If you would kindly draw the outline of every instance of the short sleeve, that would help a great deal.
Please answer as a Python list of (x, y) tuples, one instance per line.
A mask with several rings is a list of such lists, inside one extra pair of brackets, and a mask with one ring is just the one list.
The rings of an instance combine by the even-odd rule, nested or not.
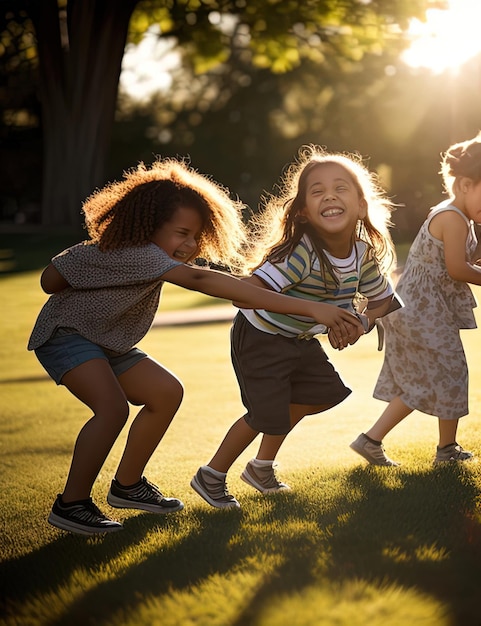
[(392, 295), (394, 291), (388, 277), (381, 272), (378, 264), (374, 256), (373, 248), (368, 247), (362, 261), (360, 275), (359, 292), (364, 296), (370, 300), (379, 300)]
[(69, 284), (75, 289), (93, 289), (115, 287), (115, 286), (140, 284), (158, 279), (165, 273), (181, 264), (168, 256), (166, 252), (153, 243), (145, 246), (123, 248), (111, 251), (101, 252), (96, 245), (83, 243), (67, 249), (52, 259), (52, 263)]
[(291, 254), (281, 261), (277, 263), (266, 262), (260, 267), (254, 271), (254, 274), (260, 278), (274, 290), (278, 292), (285, 292), (294, 285), (302, 282), (311, 273), (311, 253), (303, 241), (301, 241)]

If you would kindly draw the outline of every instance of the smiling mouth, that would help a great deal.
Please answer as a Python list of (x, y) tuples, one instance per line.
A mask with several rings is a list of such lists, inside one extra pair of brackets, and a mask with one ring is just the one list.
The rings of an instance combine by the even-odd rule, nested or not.
[(180, 251), (176, 251), (174, 254), (174, 256), (175, 258), (184, 259), (188, 257), (189, 256), (188, 253)]
[(340, 215), (344, 212), (343, 209), (336, 207), (328, 207), (328, 208), (322, 211), (321, 214), (324, 217), (332, 217)]

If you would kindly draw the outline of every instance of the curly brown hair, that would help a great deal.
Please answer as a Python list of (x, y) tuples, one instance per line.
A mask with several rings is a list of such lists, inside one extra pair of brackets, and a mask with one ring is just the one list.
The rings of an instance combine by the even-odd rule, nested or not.
[(481, 131), (477, 136), (469, 140), (454, 144), (442, 155), (440, 175), (442, 175), (444, 189), (449, 195), (453, 192), (456, 179), (460, 177), (466, 177), (477, 183), (481, 181)]
[[(388, 274), (394, 267), (396, 259), (395, 250), (389, 229), (391, 225), (390, 217), (394, 206), (378, 182), (377, 176), (364, 165), (360, 155), (352, 153), (330, 153), (320, 146), (309, 144), (301, 147), (295, 160), (288, 165), (277, 186), (277, 193), (262, 197), (263, 211), (252, 219), (253, 243), (250, 247), (247, 264), (251, 270), (260, 266), (264, 261), (269, 260), (274, 262), (282, 260), (292, 252), (306, 231), (312, 237), (317, 237), (310, 230), (309, 224), (299, 220), (299, 213), (305, 206), (307, 178), (312, 169), (327, 164), (335, 163), (344, 167), (354, 182), (360, 194), (366, 201), (368, 207), (366, 217), (357, 223), (357, 232), (353, 234), (353, 244), (355, 238), (361, 239), (373, 248), (375, 257), (382, 271)], [(318, 251), (322, 267), (330, 269), (330, 264), (325, 254), (322, 253), (323, 243), (319, 241)]]
[(145, 245), (150, 242), (154, 231), (170, 220), (178, 207), (188, 207), (197, 210), (202, 217), (203, 227), (197, 256), (211, 262), (239, 269), (243, 264), (242, 250), (246, 240), (246, 234), (242, 219), (243, 203), (231, 198), (228, 190), (216, 182), (192, 169), (185, 159), (166, 158), (156, 160), (149, 168), (142, 163), (124, 173), (123, 180), (110, 183), (93, 193), (85, 202), (83, 206), (86, 227), (92, 243), (96, 243), (103, 252), (124, 247)]

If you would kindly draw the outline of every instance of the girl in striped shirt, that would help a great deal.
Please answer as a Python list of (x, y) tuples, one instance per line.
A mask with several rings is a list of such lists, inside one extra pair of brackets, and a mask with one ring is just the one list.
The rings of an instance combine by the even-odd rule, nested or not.
[(233, 363), (247, 413), (233, 424), (211, 461), (200, 468), (191, 481), (192, 488), (211, 505), (217, 507), (239, 507), (239, 501), (227, 490), (226, 475), (231, 465), (259, 433), (263, 434), (257, 457), (248, 463), (241, 476), (244, 481), (264, 494), (289, 489), (288, 485), (278, 480), (274, 469), (276, 456), (287, 435), (304, 416), (322, 412), (342, 402), (350, 393), (328, 359), (315, 335), (327, 333), (332, 347), (340, 349), (355, 342), (361, 334), (374, 326), (375, 319), (388, 313), (394, 294), (388, 275), (396, 259), (389, 229), (392, 204), (372, 173), (364, 165), (357, 155), (331, 154), (317, 146), (304, 146), (283, 177), (277, 193), (266, 198), (265, 209), (256, 221), (256, 235), (249, 259), (254, 270), (248, 280), (251, 284), (302, 299), (328, 303), (357, 314), (363, 321), (364, 330), (354, 330), (342, 343), (323, 325), (308, 317), (277, 313), (261, 309), (241, 309), (234, 321), (231, 337)]

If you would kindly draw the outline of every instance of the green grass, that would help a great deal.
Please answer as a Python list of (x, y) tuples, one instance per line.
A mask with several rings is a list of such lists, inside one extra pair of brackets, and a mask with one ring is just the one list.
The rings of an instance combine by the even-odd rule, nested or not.
[[(229, 357), (229, 323), (153, 329), (140, 345), (182, 378), (187, 394), (176, 418), (145, 472), (168, 494), (182, 498), (186, 508), (178, 514), (163, 516), (111, 509), (104, 499), (127, 433), (121, 435), (96, 482), (93, 496), (104, 510), (124, 523), (125, 530), (111, 536), (92, 538), (69, 535), (51, 527), (45, 522), (55, 494), (61, 491), (70, 460), (73, 443), (89, 412), (65, 390), (49, 380), (33, 355), (25, 350), (28, 336), (44, 297), (38, 286), (38, 270), (1, 277), (2, 316), (0, 350), (0, 500), (2, 625), (192, 626), (397, 626), (410, 623), (431, 626), (480, 626), (481, 534), (481, 466), (477, 461), (458, 467), (431, 465), (437, 438), (436, 419), (415, 412), (388, 435), (385, 442), (389, 455), (403, 462), (397, 469), (368, 467), (347, 445), (378, 416), (384, 405), (370, 397), (382, 360), (372, 333), (341, 354), (325, 348), (353, 393), (343, 404), (323, 415), (309, 417), (290, 435), (279, 454), (280, 476), (292, 486), (292, 493), (261, 497), (238, 478), (246, 461), (256, 452), (255, 443), (238, 459), (229, 475), (229, 486), (242, 503), (242, 511), (221, 511), (210, 508), (189, 487), (190, 478), (200, 464), (207, 462), (231, 423), (243, 412)], [(460, 420), (459, 441), (479, 456), (481, 452), (480, 330), (463, 332), (470, 371), (470, 415)], [(162, 309), (194, 305), (197, 295), (170, 287), (164, 295)]]

